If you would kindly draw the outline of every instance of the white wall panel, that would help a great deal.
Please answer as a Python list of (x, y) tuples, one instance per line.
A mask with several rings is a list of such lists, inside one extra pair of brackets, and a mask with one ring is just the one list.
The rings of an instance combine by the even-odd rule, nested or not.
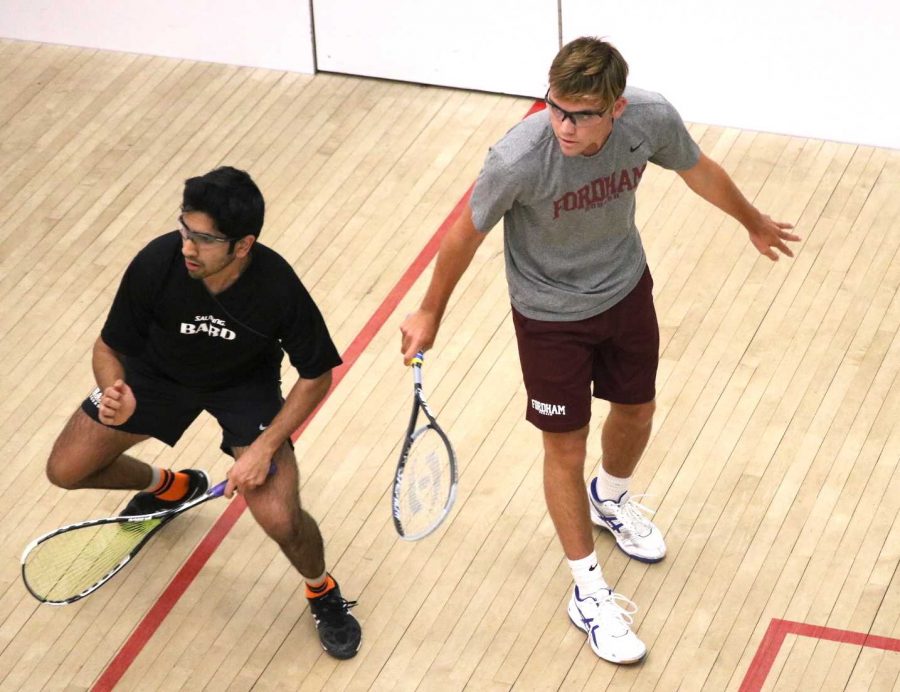
[(318, 69), (322, 70), (528, 96), (543, 96), (549, 64), (559, 48), (558, 4), (554, 0), (313, 0)]
[(97, 48), (311, 73), (314, 69), (309, 0), (266, 0), (256, 3), (233, 0), (0, 0), (0, 37)]
[(895, 74), (900, 66), (900, 2), (879, 0), (757, 0), (750, 2), (699, 0), (645, 0), (629, 3), (588, 0), (561, 0), (564, 43), (580, 35), (607, 36), (622, 52), (631, 67), (630, 83), (665, 94), (687, 120), (834, 140), (900, 148), (900, 97)]

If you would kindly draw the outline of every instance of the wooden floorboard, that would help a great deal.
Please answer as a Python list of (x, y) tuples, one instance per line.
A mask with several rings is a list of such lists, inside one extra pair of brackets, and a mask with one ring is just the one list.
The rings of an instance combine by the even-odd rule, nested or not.
[[(598, 660), (564, 613), (572, 581), (543, 502), (540, 435), (524, 421), (525, 402), (504, 274), (501, 227), (488, 237), (457, 289), (425, 368), (426, 389), (461, 458), (460, 495), (451, 518), (437, 534), (413, 545), (396, 539), (389, 513), (390, 484), (408, 411), (411, 377), (400, 361), (398, 327), (423, 296), (431, 269), (416, 280), (297, 442), (303, 501), (323, 528), (328, 561), (365, 628), (358, 657), (339, 663), (321, 652), (297, 573), (245, 513), (136, 656), (118, 690), (738, 690), (746, 678), (769, 690), (900, 690), (900, 650), (817, 637), (815, 625), (899, 643), (900, 466), (900, 152), (691, 123), (691, 134), (764, 212), (797, 225), (796, 257), (772, 263), (755, 253), (738, 223), (693, 196), (674, 174), (650, 166), (641, 181), (637, 217), (652, 271), (662, 338), (654, 435), (634, 479), (667, 539), (668, 556), (656, 566), (629, 561), (604, 533), (595, 545), (607, 579), (640, 607), (634, 626), (651, 651), (642, 664), (619, 668)], [(90, 352), (126, 263), (149, 239), (174, 227), (184, 179), (225, 163), (250, 170), (267, 198), (267, 217), (262, 239), (293, 264), (322, 310), (341, 351), (353, 341), (474, 180), (488, 148), (532, 106), (526, 99), (329, 74), (304, 75), (0, 39), (0, 359), (5, 365), (0, 376), (0, 532), (0, 690), (90, 689), (221, 514), (226, 502), (210, 503), (170, 525), (126, 571), (88, 599), (67, 608), (40, 607), (21, 586), (18, 556), (29, 539), (58, 525), (117, 512), (128, 494), (96, 491), (63, 492), (47, 483), (42, 467), (59, 429), (91, 387)], [(174, 450), (152, 440), (137, 448), (140, 458), (170, 467), (201, 466), (220, 479), (228, 468), (215, 421), (202, 416)], [(773, 621), (800, 623), (761, 670), (757, 653)], [(587, 474), (598, 465), (605, 404), (595, 401)], [(297, 376), (285, 367), (285, 386)]]

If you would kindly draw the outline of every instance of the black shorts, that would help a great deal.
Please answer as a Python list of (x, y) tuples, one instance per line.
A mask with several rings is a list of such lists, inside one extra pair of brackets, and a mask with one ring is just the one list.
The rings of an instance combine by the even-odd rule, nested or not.
[(655, 383), (659, 357), (659, 329), (652, 296), (653, 282), (648, 268), (639, 281), (626, 297), (607, 311), (583, 320), (567, 322), (532, 320), (512, 310), (524, 380), (528, 398), (526, 419), (540, 429), (549, 432), (566, 432), (576, 430), (588, 424), (591, 416), (591, 386), (594, 397), (621, 404), (643, 404), (655, 399)]
[[(207, 411), (219, 421), (223, 434), (221, 448), (226, 454), (232, 454), (232, 448), (248, 446), (259, 436), (281, 409), (283, 402), (279, 379), (271, 376), (251, 378), (229, 386), (214, 390), (200, 390), (184, 386), (135, 363), (127, 361), (125, 380), (134, 393), (137, 404), (135, 412), (130, 419), (120, 426), (107, 426), (126, 432), (154, 437), (171, 446), (176, 444), (184, 432), (203, 410)], [(95, 421), (99, 422), (100, 391), (98, 387), (82, 402), (82, 410)]]

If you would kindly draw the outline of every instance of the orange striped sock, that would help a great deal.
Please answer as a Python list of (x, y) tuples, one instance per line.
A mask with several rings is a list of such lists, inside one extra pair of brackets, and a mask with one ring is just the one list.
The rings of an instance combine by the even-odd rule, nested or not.
[(326, 573), (326, 578), (322, 583), (316, 586), (311, 585), (308, 581), (306, 584), (306, 597), (309, 599), (320, 597), (326, 594), (336, 587), (337, 585), (331, 575)]
[(158, 485), (149, 491), (161, 500), (176, 501), (182, 499), (186, 496), (189, 490), (189, 484), (190, 478), (186, 473), (178, 472), (173, 472), (169, 470), (163, 469), (160, 474), (160, 480)]

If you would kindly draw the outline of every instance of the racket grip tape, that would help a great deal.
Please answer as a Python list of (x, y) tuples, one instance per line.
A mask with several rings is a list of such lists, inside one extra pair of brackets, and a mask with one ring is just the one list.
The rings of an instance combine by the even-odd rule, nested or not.
[[(224, 493), (225, 488), (227, 484), (227, 479), (219, 483), (207, 491), (207, 494), (212, 497), (221, 497)], [(267, 476), (271, 476), (276, 473), (277, 467), (275, 463), (271, 461)]]

